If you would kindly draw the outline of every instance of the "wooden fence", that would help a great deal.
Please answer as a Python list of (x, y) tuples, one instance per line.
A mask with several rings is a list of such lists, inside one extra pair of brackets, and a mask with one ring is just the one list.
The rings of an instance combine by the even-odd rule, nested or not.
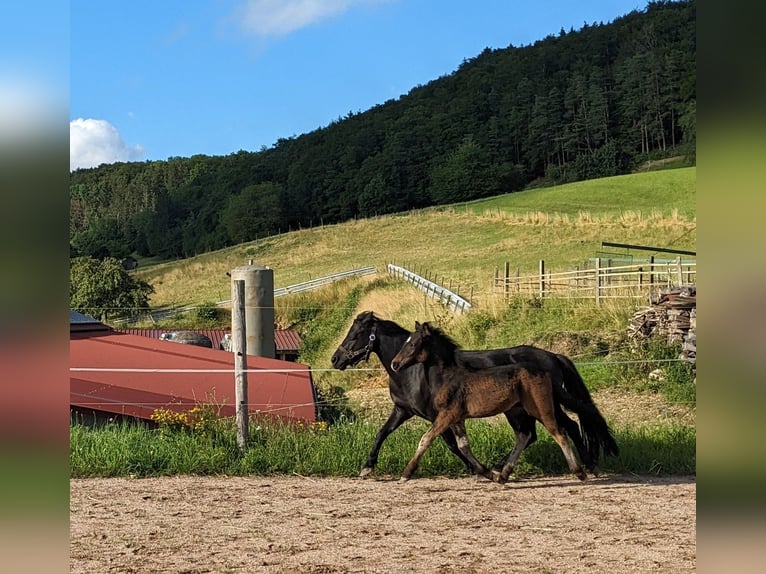
[(518, 269), (513, 274), (507, 262), (501, 275), (500, 269), (495, 269), (493, 286), (495, 291), (500, 290), (508, 297), (517, 295), (542, 298), (549, 297), (592, 298), (598, 303), (603, 299), (614, 298), (645, 298), (653, 293), (696, 283), (696, 261), (683, 260), (679, 257), (674, 260), (658, 262), (651, 258), (641, 263), (613, 266), (609, 259), (596, 258), (592, 267), (588, 266), (565, 272), (551, 272), (546, 270), (544, 261), (540, 260), (538, 273), (534, 275), (520, 276)]

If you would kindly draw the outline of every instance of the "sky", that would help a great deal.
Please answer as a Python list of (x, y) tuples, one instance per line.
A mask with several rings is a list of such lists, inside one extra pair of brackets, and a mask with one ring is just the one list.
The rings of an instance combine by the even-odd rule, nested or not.
[(647, 0), (216, 0), (105, 2), (101, 0), (70, 0), (70, 54), (69, 66), (70, 170), (121, 161), (163, 160), (199, 154), (217, 156), (269, 148), (281, 140), (313, 131), (349, 114), (363, 112), (456, 70), (464, 60), (477, 56), (482, 50), (526, 46), (564, 29), (581, 29), (584, 24), (607, 23), (634, 10), (644, 10)]

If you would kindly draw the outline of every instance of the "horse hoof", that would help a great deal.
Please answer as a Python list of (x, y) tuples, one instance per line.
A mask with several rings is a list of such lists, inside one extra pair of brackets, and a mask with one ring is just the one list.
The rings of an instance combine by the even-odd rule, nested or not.
[(575, 475), (579, 480), (584, 481), (586, 480), (587, 476), (585, 472), (581, 468), (579, 471), (575, 472)]
[(401, 476), (398, 482), (401, 484), (405, 483), (405, 482), (409, 481), (409, 478), (407, 477)]
[(365, 467), (360, 471), (359, 476), (361, 478), (363, 478), (371, 474), (373, 470), (371, 467)]
[(500, 484), (505, 484), (503, 483), (507, 482), (507, 478), (508, 477), (504, 478), (501, 472), (497, 470), (493, 469), (491, 472), (491, 476), (489, 477), (491, 480)]

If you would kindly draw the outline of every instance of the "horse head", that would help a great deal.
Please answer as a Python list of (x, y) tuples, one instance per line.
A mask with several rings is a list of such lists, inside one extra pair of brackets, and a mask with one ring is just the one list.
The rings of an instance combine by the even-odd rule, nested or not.
[(415, 326), (415, 330), (408, 338), (402, 347), (393, 359), (391, 363), (391, 368), (395, 373), (417, 362), (423, 363), (427, 360), (429, 355), (427, 345), (433, 329), (429, 323), (420, 323), (416, 321)]
[(361, 313), (355, 318), (346, 336), (332, 356), (331, 361), (334, 369), (343, 370), (350, 366), (354, 366), (363, 360), (368, 360), (376, 341), (376, 334), (378, 319), (372, 311), (366, 311)]

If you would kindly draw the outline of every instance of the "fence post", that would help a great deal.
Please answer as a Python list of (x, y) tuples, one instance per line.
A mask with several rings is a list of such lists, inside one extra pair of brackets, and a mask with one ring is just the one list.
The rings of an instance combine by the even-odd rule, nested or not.
[(601, 292), (601, 258), (597, 257), (595, 261), (595, 301), (597, 306), (600, 306)]
[(506, 260), (504, 270), (504, 295), (507, 300), (509, 293), (509, 285), (510, 275), (509, 268), (510, 264)]
[(247, 383), (247, 346), (245, 308), (245, 280), (232, 280), (232, 341), (235, 366), (235, 395), (237, 438), (237, 443), (240, 449), (245, 450), (247, 443), (247, 438), (249, 433), (248, 424), (249, 417)]
[(681, 257), (679, 256), (676, 260), (677, 271), (677, 275), (678, 287), (680, 287), (684, 285), (683, 279), (682, 266)]
[(541, 300), (545, 295), (545, 267), (544, 260), (540, 260), (539, 265), (539, 293)]

